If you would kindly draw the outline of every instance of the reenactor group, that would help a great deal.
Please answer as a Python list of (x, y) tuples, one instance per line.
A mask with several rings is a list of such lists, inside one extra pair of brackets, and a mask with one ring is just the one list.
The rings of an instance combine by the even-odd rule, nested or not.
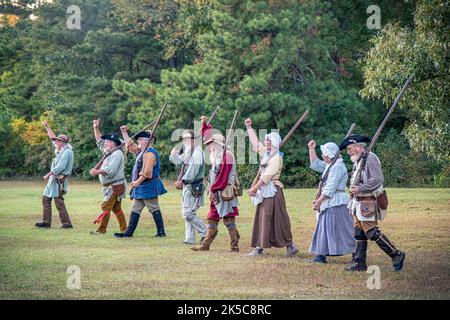
[[(402, 270), (406, 254), (397, 249), (380, 229), (378, 223), (386, 215), (387, 197), (383, 185), (383, 175), (380, 160), (371, 150), (371, 139), (366, 136), (350, 134), (338, 145), (330, 141), (320, 146), (321, 160), (316, 153), (317, 143), (312, 139), (308, 144), (311, 170), (322, 173), (319, 191), (312, 205), (316, 213), (316, 227), (309, 250), (314, 256), (311, 262), (325, 264), (328, 257), (352, 254), (352, 263), (346, 270), (353, 271), (367, 271), (366, 256), (368, 241), (373, 241), (390, 257), (395, 271)], [(220, 221), (222, 221), (230, 236), (230, 252), (239, 252), (240, 235), (237, 225), (239, 210), (238, 196), (242, 194), (235, 157), (228, 147), (229, 139), (219, 133), (214, 133), (211, 123), (205, 115), (200, 118), (202, 126), (199, 139), (193, 130), (185, 130), (181, 137), (181, 143), (171, 150), (169, 160), (181, 171), (173, 187), (181, 191), (181, 214), (185, 224), (184, 242), (197, 252), (209, 250), (217, 235)], [(142, 130), (130, 138), (127, 125), (120, 127), (121, 137), (114, 133), (101, 135), (99, 119), (92, 122), (96, 144), (103, 154), (103, 159), (89, 172), (93, 177), (98, 176), (102, 192), (101, 213), (93, 222), (99, 226), (91, 234), (98, 235), (106, 233), (112, 210), (117, 220), (120, 232), (113, 234), (118, 238), (133, 238), (144, 207), (151, 213), (156, 227), (155, 237), (166, 237), (164, 221), (158, 198), (167, 192), (161, 179), (160, 155), (154, 146), (156, 126), (152, 131)], [(264, 249), (273, 247), (286, 249), (285, 257), (292, 257), (300, 251), (293, 241), (290, 219), (283, 191), (284, 187), (280, 179), (283, 167), (283, 153), (280, 149), (285, 142), (277, 132), (268, 134), (260, 142), (249, 117), (244, 122), (252, 147), (260, 156), (260, 168), (248, 193), (256, 208), (251, 239), (251, 252), (246, 256), (255, 257), (264, 255)], [(73, 163), (73, 153), (69, 137), (63, 134), (56, 136), (47, 123), (43, 122), (48, 134), (55, 147), (55, 153), (50, 172), (43, 177), (48, 181), (42, 197), (43, 209), (43, 220), (35, 225), (40, 228), (50, 228), (52, 221), (52, 199), (56, 203), (63, 229), (73, 227), (62, 196), (67, 193), (67, 177), (71, 174)], [(124, 172), (128, 153), (132, 153), (134, 160), (129, 194), (132, 201), (128, 225), (122, 207), (122, 201), (128, 192)], [(349, 176), (340, 152), (347, 150), (353, 164), (353, 171), (350, 177), (350, 192), (346, 191)], [(205, 203), (205, 175), (207, 179), (207, 192), (209, 208), (205, 223), (196, 213)], [(207, 147), (210, 165), (208, 174), (201, 141)], [(195, 241), (198, 233), (199, 242)]]

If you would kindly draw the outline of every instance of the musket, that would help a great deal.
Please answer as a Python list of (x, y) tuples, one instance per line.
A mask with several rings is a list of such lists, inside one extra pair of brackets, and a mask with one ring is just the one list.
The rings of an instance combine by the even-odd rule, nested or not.
[[(318, 187), (318, 191), (317, 191), (315, 199), (317, 200), (321, 195), (323, 188), (323, 187), (325, 183), (328, 178), (331, 167), (336, 163), (337, 159), (339, 159), (340, 152), (338, 152), (333, 159), (326, 171), (321, 178)], [(354, 130), (357, 124), (353, 123), (347, 133), (344, 138), (344, 140), (350, 136)]]
[(374, 145), (378, 139), (382, 131), (388, 120), (407, 88), (410, 84), (412, 79), (412, 74), (407, 79), (399, 93), (384, 118), (368, 146), (362, 154), (358, 162), (361, 161), (361, 163), (354, 176), (355, 177), (352, 182), (352, 186), (357, 186), (360, 184), (362, 171), (364, 168), (366, 163), (367, 157), (371, 151)]
[[(309, 112), (307, 109), (304, 113), (295, 124), (284, 138), (280, 144), (278, 148), (279, 149), (287, 143), (287, 142), (292, 136), (296, 130), (304, 121), (309, 114)], [(258, 181), (261, 174), (262, 168), (263, 167), (267, 165), (269, 161), (277, 153), (272, 153), (272, 154), (267, 160), (263, 162), (264, 161), (261, 162), (259, 170), (254, 180), (253, 181), (250, 189), (251, 189), (255, 186)]]
[(139, 133), (143, 131), (145, 131), (149, 129), (149, 128), (155, 124), (156, 120), (153, 120), (153, 121), (144, 127), (140, 130), (138, 131), (130, 137), (130, 139), (134, 139), (135, 136)]
[(144, 155), (147, 151), (152, 142), (152, 141), (155, 137), (155, 133), (160, 123), (162, 117), (164, 113), (167, 106), (167, 102), (164, 102), (164, 104), (157, 119), (156, 120), (153, 127), (149, 138), (147, 141), (145, 147), (140, 151), (144, 153), (143, 154), (141, 158), (138, 160), (141, 162), (143, 161)]
[(236, 110), (233, 117), (226, 139), (225, 138), (224, 152), (226, 152), (226, 149), (229, 143), (230, 143), (231, 137), (232, 137), (234, 128), (236, 124), (238, 114), (239, 114), (238, 110)]
[(214, 119), (216, 116), (220, 108), (222, 107), (223, 103), (223, 102), (219, 104), (215, 109), (207, 121), (207, 125), (211, 124)]
[(288, 141), (297, 129), (306, 118), (309, 114), (309, 112), (307, 109), (297, 122), (291, 129), (285, 137), (280, 144), (279, 149)]
[(116, 151), (122, 148), (124, 145), (122, 142), (121, 145), (115, 148), (109, 152), (105, 154), (104, 155), (101, 159), (95, 166), (94, 168), (97, 170), (99, 170), (101, 167), (106, 158), (107, 158), (111, 155)]
[[(207, 125), (210, 125), (214, 119), (217, 115), (219, 110), (221, 107), (223, 103), (221, 103), (216, 107), (210, 116), (207, 121)], [(184, 161), (180, 169), (180, 171), (177, 177), (177, 181), (181, 180), (181, 179), (184, 174), (184, 172), (185, 162), (189, 162), (190, 158), (186, 160), (188, 161)], [(189, 156), (192, 156), (192, 154), (197, 146), (198, 146), (198, 142), (196, 142), (194, 146), (193, 150), (191, 150), (191, 155)]]

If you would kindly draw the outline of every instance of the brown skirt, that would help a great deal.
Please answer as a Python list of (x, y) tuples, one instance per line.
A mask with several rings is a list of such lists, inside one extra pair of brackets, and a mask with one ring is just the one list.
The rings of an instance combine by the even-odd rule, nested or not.
[(292, 236), (290, 219), (286, 207), (285, 199), (282, 189), (276, 186), (277, 191), (274, 197), (270, 198), (265, 198), (262, 203), (257, 205), (253, 228), (251, 247), (258, 247), (265, 248), (276, 247), (278, 248), (287, 246), (293, 243)]

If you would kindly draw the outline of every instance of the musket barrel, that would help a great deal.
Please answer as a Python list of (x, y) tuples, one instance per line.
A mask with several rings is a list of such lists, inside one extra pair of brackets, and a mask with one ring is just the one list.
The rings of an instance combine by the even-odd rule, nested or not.
[(155, 124), (156, 120), (153, 120), (153, 121), (144, 127), (140, 130), (138, 131), (130, 137), (130, 139), (134, 139), (135, 136), (140, 132), (145, 131)]
[(222, 103), (218, 105), (213, 112), (210, 117), (207, 121), (207, 123), (208, 125), (212, 123), (212, 122), (216, 116), (219, 110), (223, 104), (224, 103)]
[(388, 111), (381, 124), (378, 128), (369, 145), (367, 149), (369, 153), (370, 152), (380, 135), (384, 127), (391, 115), (405, 91), (409, 85), (412, 79), (412, 75), (408, 76), (408, 77), (401, 90), (394, 101), (392, 105)]
[(279, 149), (288, 141), (295, 131), (306, 118), (309, 114), (309, 112), (307, 109), (302, 116), (297, 122), (291, 129), (287, 135), (285, 137), (280, 144)]

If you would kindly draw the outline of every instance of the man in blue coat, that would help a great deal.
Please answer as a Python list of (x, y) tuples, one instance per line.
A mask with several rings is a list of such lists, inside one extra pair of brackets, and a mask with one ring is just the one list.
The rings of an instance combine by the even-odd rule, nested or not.
[(153, 140), (149, 145), (148, 149), (144, 150), (152, 134), (147, 131), (141, 131), (135, 137), (138, 143), (136, 144), (129, 138), (127, 126), (121, 126), (121, 131), (128, 151), (136, 155), (136, 160), (134, 164), (132, 174), (131, 191), (130, 195), (133, 201), (132, 205), (130, 218), (127, 230), (123, 233), (115, 233), (114, 235), (119, 238), (128, 237), (132, 237), (138, 223), (142, 210), (146, 207), (153, 216), (157, 230), (155, 237), (165, 237), (164, 223), (158, 200), (158, 196), (167, 192), (160, 178), (160, 161), (158, 153), (152, 146)]

